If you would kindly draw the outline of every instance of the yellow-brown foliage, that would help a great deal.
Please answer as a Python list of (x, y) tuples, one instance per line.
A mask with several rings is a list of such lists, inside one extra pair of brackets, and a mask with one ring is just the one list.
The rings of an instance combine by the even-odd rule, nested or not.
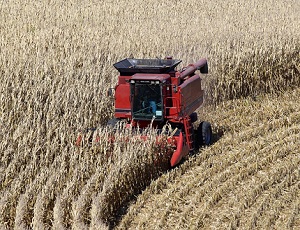
[(198, 156), (189, 159), (178, 169), (165, 174), (149, 186), (132, 206), (120, 223), (119, 228), (168, 229), (174, 228), (179, 229), (197, 229), (202, 228), (206, 229), (213, 228), (219, 229), (236, 228), (251, 229), (255, 228), (264, 229), (286, 229), (299, 227), (300, 223), (299, 213), (300, 191), (299, 151), (300, 139), (300, 112), (299, 105), (295, 102), (300, 95), (300, 90), (298, 89), (279, 96), (269, 96), (256, 99), (242, 99), (225, 102), (217, 106), (217, 108), (207, 107), (199, 111), (217, 127), (225, 132), (221, 139), (208, 148), (202, 149)]
[[(290, 228), (299, 226), (299, 108), (300, 36), (299, 1), (270, 0), (245, 2), (236, 0), (222, 1), (143, 1), (139, 0), (115, 1), (53, 1), (13, 1), (0, 1), (0, 103), (0, 226), (4, 228), (34, 229), (55, 228), (109, 228), (119, 223), (119, 227), (145, 228), (166, 227), (190, 228), (195, 227)], [(204, 78), (207, 103), (203, 110), (198, 111), (202, 118), (211, 121), (215, 133), (224, 132), (223, 136), (211, 147), (203, 150), (192, 159), (154, 181), (165, 169), (153, 165), (156, 140), (154, 132), (148, 129), (149, 140), (142, 142), (134, 138), (125, 143), (122, 137), (112, 144), (105, 141), (91, 147), (77, 148), (74, 144), (78, 131), (87, 127), (97, 127), (98, 134), (104, 138), (111, 132), (101, 127), (113, 116), (113, 103), (106, 95), (106, 90), (116, 84), (118, 72), (112, 67), (113, 63), (127, 57), (146, 58), (162, 57), (169, 55), (182, 59), (185, 65), (204, 57), (208, 57), (210, 74)], [(129, 202), (151, 183), (133, 206)], [(122, 217), (129, 205), (130, 211)], [(147, 216), (148, 210), (153, 216)]]

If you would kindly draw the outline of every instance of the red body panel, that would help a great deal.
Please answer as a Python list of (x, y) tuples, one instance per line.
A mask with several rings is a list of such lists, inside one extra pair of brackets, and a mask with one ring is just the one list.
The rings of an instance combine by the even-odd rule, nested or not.
[(132, 77), (128, 76), (119, 76), (119, 80), (118, 84), (115, 88), (115, 117), (118, 118), (127, 118), (131, 119), (131, 113), (130, 94), (130, 86), (128, 82), (128, 80)]
[(182, 108), (181, 112), (183, 116), (185, 116), (189, 115), (195, 111), (196, 109), (200, 107), (203, 102), (203, 98), (204, 92), (201, 88), (201, 79), (199, 75), (194, 75), (194, 76), (187, 79), (184, 83), (179, 86), (179, 90), (181, 97), (181, 102)]
[(181, 160), (184, 157), (189, 154), (189, 149), (187, 145), (186, 146), (186, 141), (184, 139), (182, 132), (180, 132), (179, 137), (175, 139), (177, 139), (177, 144), (176, 149), (171, 158), (170, 163), (172, 167), (178, 164)]

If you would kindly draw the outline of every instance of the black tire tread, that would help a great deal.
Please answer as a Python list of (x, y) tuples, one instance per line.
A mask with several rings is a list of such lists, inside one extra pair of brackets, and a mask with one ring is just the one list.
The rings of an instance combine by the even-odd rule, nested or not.
[[(212, 140), (212, 133), (211, 124), (209, 122), (205, 121), (204, 121), (200, 123), (197, 129), (198, 143), (198, 145), (203, 146), (209, 146), (211, 144)], [(210, 138), (210, 139), (207, 144), (206, 136), (209, 132)]]

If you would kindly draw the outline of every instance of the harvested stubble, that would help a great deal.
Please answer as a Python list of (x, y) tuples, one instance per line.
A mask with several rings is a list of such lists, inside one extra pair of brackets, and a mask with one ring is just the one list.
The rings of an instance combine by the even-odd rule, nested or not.
[[(36, 229), (70, 227), (77, 229), (113, 226), (133, 197), (164, 170), (149, 163), (149, 158), (152, 154), (153, 135), (146, 144), (133, 140), (127, 145), (120, 141), (113, 144), (113, 155), (109, 155), (111, 148), (106, 142), (79, 150), (73, 145), (78, 130), (88, 127), (99, 127), (112, 117), (113, 109), (112, 101), (106, 97), (106, 91), (116, 83), (118, 73), (112, 68), (113, 63), (126, 57), (149, 58), (172, 55), (183, 60), (185, 64), (191, 63), (202, 57), (208, 57), (211, 74), (204, 80), (208, 101), (217, 107), (207, 107), (202, 117), (214, 123), (214, 130), (226, 133), (212, 148), (202, 150), (197, 156), (153, 183), (130, 209), (129, 213), (121, 220), (120, 226), (155, 228), (155, 222), (163, 227), (174, 226), (187, 227), (212, 225), (218, 227), (234, 226), (264, 228), (270, 226), (291, 228), (299, 225), (299, 171), (294, 170), (299, 142), (299, 89), (280, 95), (285, 90), (299, 87), (299, 70), (300, 56), (299, 1), (237, 1), (153, 1), (131, 0), (115, 2), (111, 1), (15, 1), (0, 1), (0, 89), (1, 93), (0, 122), (0, 227), (9, 228), (15, 227), (21, 229), (32, 227)], [(161, 202), (161, 188), (172, 199), (167, 208), (153, 204)], [(151, 205), (158, 210), (149, 209), (154, 214), (160, 210), (162, 215), (153, 216), (146, 221), (140, 218)], [(264, 98), (263, 93), (278, 93), (278, 98), (271, 96)], [(234, 100), (249, 95), (252, 99)], [(106, 131), (99, 129), (99, 135), (107, 135)], [(243, 197), (238, 196), (247, 190), (251, 191)], [(177, 217), (176, 209), (185, 214)], [(276, 173), (276, 169), (282, 169), (280, 176)], [(283, 164), (291, 167), (289, 172)]]
[(219, 229), (230, 228), (259, 228), (263, 229), (270, 228), (282, 229), (299, 227), (299, 213), (297, 209), (299, 203), (300, 173), (299, 169), (300, 121), (300, 109), (298, 103), (294, 101), (300, 96), (300, 89), (275, 97), (266, 97), (256, 100), (250, 99), (236, 100), (224, 103), (211, 113), (204, 112), (208, 118), (220, 117), (214, 124), (226, 130), (222, 138), (212, 146), (201, 151), (200, 155), (187, 161), (177, 170), (169, 172), (151, 184), (131, 207), (120, 223), (119, 228), (141, 228), (145, 229), (158, 227), (164, 229), (174, 228), (179, 229), (215, 228)]

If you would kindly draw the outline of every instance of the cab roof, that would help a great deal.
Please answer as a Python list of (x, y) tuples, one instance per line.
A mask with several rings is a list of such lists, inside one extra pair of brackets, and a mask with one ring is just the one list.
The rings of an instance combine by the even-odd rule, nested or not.
[(170, 75), (168, 74), (148, 74), (136, 73), (138, 74), (134, 74), (131, 78), (131, 80), (146, 81), (157, 81), (157, 80), (161, 82), (163, 82), (169, 78), (170, 78)]

